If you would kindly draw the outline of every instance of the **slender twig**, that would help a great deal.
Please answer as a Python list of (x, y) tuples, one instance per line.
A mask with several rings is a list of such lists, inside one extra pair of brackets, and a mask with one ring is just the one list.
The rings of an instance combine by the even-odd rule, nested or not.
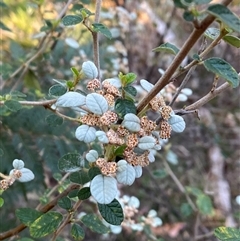
[[(208, 27), (215, 19), (215, 17), (211, 15), (208, 15), (201, 23), (198, 29), (194, 29), (192, 33), (186, 41), (185, 43), (174, 59), (172, 63), (159, 80), (154, 87), (149, 93), (149, 94), (144, 97), (140, 102), (137, 107), (137, 112), (139, 112), (157, 95), (169, 82), (174, 73), (180, 65), (183, 60), (187, 55), (188, 53), (197, 41)], [(226, 5), (230, 4), (233, 0), (223, 0), (222, 5)]]
[[(68, 195), (69, 191), (70, 193), (71, 191), (79, 188), (79, 185), (77, 184), (73, 184), (70, 186), (64, 191), (56, 197), (50, 202), (38, 210), (39, 211), (45, 213), (52, 209), (57, 204), (58, 200), (67, 195)], [(26, 228), (27, 226), (23, 224), (20, 224), (20, 225), (6, 232), (0, 233), (0, 240), (3, 240), (10, 237), (14, 235), (16, 235)]]
[(65, 226), (71, 222), (71, 220), (73, 217), (79, 206), (81, 205), (82, 201), (83, 200), (78, 200), (74, 205), (72, 209), (69, 213), (68, 215), (62, 223), (54, 233), (52, 240), (53, 241), (55, 241), (58, 236), (64, 228)]
[(197, 211), (197, 209), (195, 205), (186, 191), (184, 187), (177, 177), (176, 176), (170, 167), (165, 159), (163, 159), (163, 163), (167, 171), (179, 189), (185, 196), (188, 202), (194, 211)]
[[(100, 80), (100, 68), (99, 51), (99, 36), (98, 32), (92, 32), (93, 42), (93, 46), (94, 62), (98, 70), (98, 77)], [(95, 13), (95, 23), (99, 23), (102, 0), (96, 0)]]
[(217, 88), (212, 92), (211, 91), (206, 95), (194, 103), (190, 105), (183, 109), (186, 111), (188, 111), (195, 110), (209, 102), (209, 101), (218, 95), (222, 92), (230, 88), (230, 84), (226, 82), (226, 83), (223, 84)]
[(196, 236), (195, 239), (196, 241), (199, 240), (203, 239), (206, 240), (206, 238), (212, 237), (214, 234), (213, 230), (212, 232), (211, 232), (201, 235)]
[(196, 67), (197, 66), (193, 66), (188, 72), (182, 82), (178, 89), (174, 95), (170, 103), (169, 102), (169, 106), (172, 106), (177, 98), (181, 91), (186, 85), (192, 74)]
[[(51, 100), (35, 101), (18, 101), (21, 105), (32, 106), (46, 106), (54, 104), (56, 101), (56, 99), (53, 99)], [(0, 101), (0, 106), (3, 105), (4, 105), (5, 101)]]

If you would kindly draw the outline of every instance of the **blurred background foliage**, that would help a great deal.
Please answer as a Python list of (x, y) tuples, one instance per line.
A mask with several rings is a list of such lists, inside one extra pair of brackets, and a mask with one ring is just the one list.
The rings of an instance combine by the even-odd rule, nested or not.
[[(141, 202), (139, 215), (147, 213), (151, 209), (156, 209), (164, 225), (151, 231), (167, 240), (190, 240), (196, 229), (200, 230), (199, 235), (209, 232), (216, 226), (240, 222), (239, 207), (234, 199), (240, 194), (239, 185), (240, 161), (239, 163), (240, 133), (239, 88), (227, 91), (200, 109), (200, 121), (193, 115), (185, 116), (187, 127), (184, 133), (173, 135), (170, 141), (160, 153), (157, 161), (144, 170), (143, 177), (137, 180), (132, 187), (122, 187), (122, 193), (138, 197)], [(72, 80), (71, 67), (79, 68), (84, 61), (92, 59), (92, 42), (90, 32), (81, 24), (66, 28), (57, 19), (66, 4), (63, 0), (50, 1), (38, 0), (6, 0), (0, 2), (1, 12), (1, 85), (1, 96), (17, 90), (27, 94), (26, 100), (51, 99), (47, 91), (54, 83), (53, 79), (62, 80)], [(172, 61), (172, 56), (152, 52), (152, 49), (167, 41), (181, 47), (194, 27), (182, 19), (183, 11), (175, 8), (172, 1), (138, 0), (134, 1), (120, 0), (104, 0), (100, 19), (112, 32), (113, 38), (109, 40), (100, 34), (100, 57), (102, 73), (105, 78), (115, 76), (120, 72), (135, 72), (139, 81), (142, 77), (155, 84), (161, 75), (158, 68), (165, 70)], [(44, 119), (51, 113), (43, 107), (24, 108), (16, 112), (11, 112), (1, 105), (1, 140), (0, 147), (3, 152), (0, 158), (0, 171), (6, 174), (12, 169), (12, 162), (15, 158), (24, 160), (26, 166), (32, 170), (37, 178), (28, 184), (17, 183), (4, 193), (5, 204), (1, 209), (0, 232), (8, 230), (19, 223), (14, 214), (17, 207), (36, 207), (47, 188), (52, 188), (57, 182), (52, 176), (58, 172), (57, 163), (60, 157), (69, 152), (84, 152), (88, 147), (76, 140), (74, 136), (75, 124), (65, 120), (64, 125), (52, 127), (48, 125)], [(193, 212), (184, 193), (181, 192), (169, 173), (169, 166), (183, 186), (200, 189), (211, 196), (215, 211), (212, 217)], [(193, 74), (187, 87), (193, 90), (193, 94), (184, 105), (191, 104), (211, 90), (213, 75), (199, 67)], [(239, 51), (223, 42), (209, 55), (223, 58), (240, 72)], [(230, 186), (225, 194), (212, 195), (220, 179), (213, 175), (213, 160), (217, 156), (217, 160), (223, 159), (222, 177)], [(71, 1), (67, 14), (76, 14), (83, 6), (94, 13), (94, 0)], [(128, 229), (117, 237), (111, 236), (109, 240), (149, 240), (147, 235), (130, 234)], [(184, 64), (188, 63), (199, 49), (201, 42), (190, 52)], [(238, 1), (234, 1), (230, 8), (239, 15)], [(86, 240), (96, 240), (97, 236), (89, 232), (86, 236)], [(222, 199), (231, 206), (226, 214), (226, 209), (218, 199)], [(174, 109), (183, 108), (182, 102), (175, 104)], [(203, 240), (216, 240), (212, 236)], [(197, 201), (190, 193), (192, 200)], [(178, 87), (178, 79), (174, 84)], [(230, 195), (230, 200), (224, 195)]]

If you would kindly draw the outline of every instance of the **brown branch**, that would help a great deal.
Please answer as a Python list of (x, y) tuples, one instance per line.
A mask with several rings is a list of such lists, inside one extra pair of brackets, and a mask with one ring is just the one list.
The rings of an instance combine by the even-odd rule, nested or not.
[[(64, 191), (56, 197), (50, 202), (38, 210), (39, 211), (45, 213), (52, 209), (57, 203), (59, 199), (65, 196), (71, 191), (79, 188), (79, 185), (77, 184), (73, 184), (70, 186)], [(3, 240), (12, 236), (16, 235), (26, 228), (27, 226), (23, 224), (20, 224), (20, 225), (6, 232), (0, 234), (0, 240)]]
[(81, 204), (82, 202), (82, 200), (78, 200), (74, 205), (72, 210), (71, 211), (62, 223), (54, 233), (52, 240), (53, 241), (55, 241), (58, 236), (64, 228), (65, 226), (71, 222), (71, 218), (72, 219), (75, 212)]
[[(156, 95), (166, 86), (173, 75), (183, 60), (187, 55), (188, 53), (197, 41), (208, 27), (215, 19), (215, 17), (211, 15), (208, 15), (201, 23), (198, 29), (194, 29), (192, 33), (186, 41), (185, 43), (179, 52), (174, 59), (172, 63), (161, 78), (158, 81), (154, 87), (149, 93), (148, 95), (143, 98), (140, 102), (137, 107), (137, 112), (139, 113)], [(233, 0), (223, 0), (222, 5), (226, 5), (230, 4)]]
[(195, 110), (209, 102), (209, 101), (218, 95), (222, 92), (228, 89), (229, 87), (230, 89), (230, 84), (226, 82), (226, 83), (223, 84), (217, 88), (212, 92), (211, 91), (206, 95), (194, 103), (190, 105), (183, 109), (186, 111), (188, 111)]

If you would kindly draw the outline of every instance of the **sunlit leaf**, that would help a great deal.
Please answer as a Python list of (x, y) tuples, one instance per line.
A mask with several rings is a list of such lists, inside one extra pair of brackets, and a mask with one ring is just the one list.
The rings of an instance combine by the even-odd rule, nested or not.
[(172, 130), (179, 133), (184, 131), (184, 130), (186, 126), (186, 124), (184, 120), (181, 116), (177, 115), (173, 115), (169, 118), (168, 122), (171, 126)]
[(240, 38), (237, 37), (233, 35), (227, 35), (223, 37), (223, 40), (229, 44), (235, 47), (240, 48)]
[(121, 169), (118, 167), (116, 175), (116, 178), (118, 182), (125, 185), (130, 185), (128, 186), (132, 185), (136, 177), (136, 173), (135, 170), (132, 165), (131, 165), (127, 163), (124, 167), (123, 169), (122, 167), (120, 172), (119, 170)]
[(0, 21), (0, 29), (2, 29), (6, 31), (10, 31), (11, 33), (11, 29), (7, 27), (4, 23)]
[(138, 143), (138, 147), (143, 150), (148, 150), (152, 148), (153, 148), (156, 143), (156, 139), (154, 137), (150, 136), (144, 136), (140, 138)]
[(90, 150), (86, 155), (86, 157), (87, 161), (91, 162), (95, 162), (97, 160), (98, 156), (98, 152), (95, 150)]
[(205, 36), (212, 40), (216, 39), (219, 35), (220, 34), (220, 30), (216, 28), (208, 28), (204, 33)]

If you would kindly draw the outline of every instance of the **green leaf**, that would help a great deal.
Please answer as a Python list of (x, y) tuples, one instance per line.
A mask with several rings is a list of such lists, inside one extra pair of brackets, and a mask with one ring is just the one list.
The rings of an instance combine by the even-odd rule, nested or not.
[(4, 102), (4, 105), (11, 111), (15, 112), (21, 109), (22, 107), (22, 106), (18, 101), (12, 100), (8, 100)]
[(27, 95), (19, 91), (15, 90), (13, 91), (11, 91), (10, 94), (12, 97), (19, 98), (26, 98), (27, 96)]
[(228, 8), (223, 5), (219, 4), (216, 4), (209, 6), (207, 10), (210, 14), (218, 18), (219, 19), (230, 28), (237, 32), (240, 32), (240, 19), (229, 10)]
[(188, 203), (185, 203), (181, 204), (180, 210), (183, 216), (186, 217), (190, 216), (193, 212), (193, 211), (190, 204)]
[(183, 15), (183, 19), (184, 17), (185, 21), (192, 22), (194, 19), (194, 14), (193, 16), (192, 12), (188, 11), (184, 11)]
[(75, 15), (65, 15), (67, 16), (63, 17), (62, 21), (65, 26), (69, 26), (78, 24), (82, 22), (83, 18), (81, 16)]
[(179, 52), (179, 50), (176, 46), (172, 44), (167, 42), (168, 43), (165, 43), (161, 45), (160, 46), (153, 49), (152, 51), (157, 52), (163, 51), (163, 52), (175, 55)]
[(205, 215), (211, 215), (213, 213), (213, 209), (212, 202), (209, 196), (202, 194), (197, 197), (197, 202), (196, 200), (197, 208), (198, 206), (200, 212)]
[(127, 146), (125, 143), (124, 145), (122, 145), (115, 150), (114, 153), (115, 156), (123, 156), (123, 154)]
[(88, 174), (91, 180), (96, 176), (100, 174), (101, 174), (101, 172), (99, 168), (97, 167), (93, 167), (89, 169)]
[(59, 207), (64, 208), (62, 209), (70, 210), (72, 208), (72, 204), (70, 199), (68, 197), (64, 197), (60, 199), (59, 198), (58, 203)]
[(56, 84), (56, 85), (51, 86), (49, 90), (49, 95), (52, 96), (57, 96), (55, 97), (61, 96), (66, 93), (67, 89), (67, 88), (60, 84)]
[(204, 65), (207, 70), (212, 72), (217, 75), (222, 77), (222, 78), (226, 79), (229, 84), (234, 88), (236, 88), (239, 84), (239, 79), (238, 75), (236, 71), (229, 63), (222, 59), (213, 57), (215, 58), (210, 58), (205, 60), (204, 63)]
[(6, 31), (10, 31), (11, 33), (11, 29), (8, 28), (4, 23), (0, 21), (0, 29), (2, 29)]
[(197, 5), (206, 4), (212, 1), (213, 0), (193, 0), (193, 2)]
[(130, 113), (136, 114), (136, 107), (134, 103), (132, 101), (124, 99), (118, 98), (120, 99), (117, 99), (115, 103), (115, 107), (114, 108), (118, 115), (122, 118), (127, 114)]
[(94, 23), (93, 25), (92, 23), (93, 29), (93, 31), (102, 33), (104, 35), (108, 38), (111, 39), (112, 37), (112, 35), (110, 31), (105, 25), (98, 23)]
[(1, 208), (4, 204), (4, 199), (0, 197), (0, 206)]
[(98, 207), (101, 214), (104, 219), (109, 223), (113, 225), (120, 225), (124, 219), (123, 211), (121, 206), (119, 202), (115, 199), (110, 203), (108, 204), (99, 204), (98, 202)]
[(53, 127), (62, 125), (63, 123), (63, 118), (54, 114), (47, 116), (46, 119), (45, 119), (48, 125)]
[(86, 214), (88, 215), (84, 215), (81, 220), (83, 224), (87, 226), (89, 228), (94, 232), (102, 234), (108, 233), (109, 232), (109, 228), (106, 227), (98, 217), (97, 215), (93, 214)]
[(46, 213), (41, 216), (30, 225), (30, 235), (35, 238), (38, 238), (46, 236), (55, 231), (61, 222), (63, 218), (63, 217), (60, 213), (56, 212), (50, 212)]
[(82, 184), (82, 185), (90, 181), (90, 179), (88, 175), (88, 173), (83, 170), (80, 170), (82, 171), (71, 173), (70, 176), (70, 181), (75, 183)]
[(72, 67), (71, 70), (72, 72), (74, 77), (77, 78), (78, 78), (80, 74), (76, 68), (74, 67)]
[(72, 225), (71, 231), (72, 232), (70, 232), (72, 236), (74, 239), (75, 240), (80, 241), (84, 239), (85, 233), (82, 227), (79, 225), (75, 223)]
[(208, 37), (209, 39), (214, 40), (219, 36), (220, 32), (220, 30), (216, 28), (209, 28), (204, 32), (204, 36)]
[(79, 200), (83, 200), (88, 199), (91, 195), (90, 188), (88, 187), (83, 187), (78, 193), (77, 195), (79, 199)]
[(168, 174), (165, 169), (156, 169), (158, 170), (154, 170), (153, 173), (154, 177), (157, 178), (162, 179), (166, 177), (167, 175), (168, 177)]
[(136, 97), (135, 96), (137, 95), (137, 91), (136, 88), (130, 85), (128, 86), (127, 86), (123, 88), (124, 90), (125, 91), (132, 96)]
[(214, 235), (219, 239), (222, 241), (239, 241), (240, 239), (240, 229), (233, 228), (227, 227), (219, 227), (214, 230)]
[(28, 226), (29, 226), (37, 219), (42, 215), (43, 215), (42, 213), (34, 209), (26, 208), (20, 208), (16, 210), (16, 215), (20, 220), (22, 223)]
[(223, 40), (229, 44), (235, 47), (240, 48), (240, 38), (237, 37), (233, 35), (227, 35), (223, 37)]
[(79, 170), (83, 167), (85, 166), (84, 161), (84, 160), (81, 155), (80, 155), (76, 153), (68, 153), (59, 159), (58, 163), (58, 167), (60, 171), (65, 172), (75, 172)]
[(186, 190), (187, 192), (192, 194), (197, 197), (200, 195), (204, 194), (203, 193), (200, 189), (193, 187), (188, 186), (187, 188), (186, 186)]
[(69, 192), (68, 197), (70, 198), (74, 198), (78, 196), (78, 190), (73, 190)]
[(40, 84), (36, 75), (32, 70), (27, 70), (29, 71), (25, 74), (24, 79), (24, 84), (27, 88), (32, 89), (35, 91), (37, 90), (41, 90), (41, 88)]
[(182, 1), (180, 0), (172, 0), (174, 1), (174, 5), (178, 8), (181, 8), (186, 9), (187, 7), (187, 5), (184, 5)]
[(25, 238), (18, 239), (18, 241), (34, 241), (34, 240), (29, 238), (23, 237)]
[(118, 76), (121, 82), (122, 86), (124, 86), (124, 87), (129, 85), (134, 82), (137, 76), (135, 73), (129, 73), (125, 75), (120, 72)]

